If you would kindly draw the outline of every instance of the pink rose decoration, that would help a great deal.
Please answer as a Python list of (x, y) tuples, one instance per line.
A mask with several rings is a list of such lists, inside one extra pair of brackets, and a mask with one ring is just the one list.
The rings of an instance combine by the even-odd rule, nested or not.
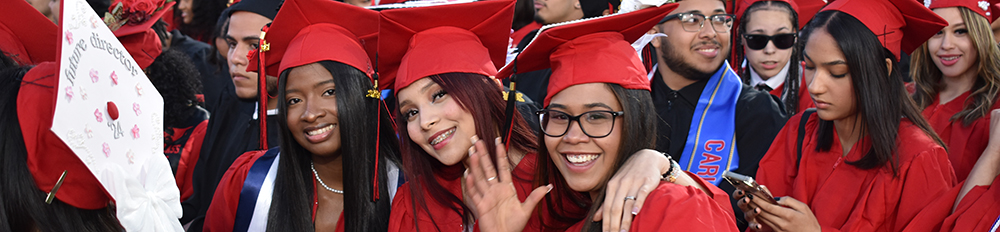
[(99, 109), (95, 109), (94, 115), (95, 115), (97, 121), (99, 122), (103, 122), (103, 114)]
[(135, 124), (131, 131), (132, 135), (134, 139), (138, 139), (140, 137), (139, 130), (138, 126), (136, 125)]
[(65, 89), (65, 93), (68, 99), (72, 99), (74, 95), (74, 93), (72, 89), (72, 87), (68, 86)]
[(139, 116), (137, 115), (141, 114), (140, 105), (137, 103), (133, 103), (133, 109), (136, 115)]
[(113, 71), (110, 76), (111, 80), (112, 78), (112, 82), (115, 86), (116, 85), (118, 84), (118, 77), (115, 72), (116, 71)]
[(104, 153), (106, 156), (107, 157), (111, 156), (110, 155), (110, 147), (107, 143), (103, 143), (103, 149), (102, 149)]
[(91, 78), (93, 83), (95, 83), (99, 81), (98, 71), (94, 69), (91, 69), (89, 73), (89, 74)]

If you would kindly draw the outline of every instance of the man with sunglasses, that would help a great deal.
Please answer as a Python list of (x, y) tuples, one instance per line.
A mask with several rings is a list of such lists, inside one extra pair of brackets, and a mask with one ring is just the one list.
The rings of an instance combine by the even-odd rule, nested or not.
[[(731, 31), (735, 16), (726, 13), (725, 3), (721, 0), (681, 0), (678, 7), (653, 28), (654, 32), (667, 34), (652, 41), (657, 60), (649, 75), (651, 79), (651, 92), (657, 113), (661, 119), (658, 126), (657, 150), (666, 151), (680, 164), (681, 168), (695, 174), (729, 192), (736, 189), (722, 179), (722, 173), (727, 170), (749, 176), (756, 174), (759, 161), (767, 151), (773, 139), (786, 121), (783, 107), (776, 97), (743, 84), (739, 78), (726, 61), (730, 51)], [(747, 228), (741, 212), (736, 212), (737, 224), (743, 229)]]

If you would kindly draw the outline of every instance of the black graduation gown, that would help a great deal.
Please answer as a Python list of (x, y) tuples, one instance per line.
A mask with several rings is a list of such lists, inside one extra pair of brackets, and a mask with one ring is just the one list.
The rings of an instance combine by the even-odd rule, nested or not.
[[(193, 174), (193, 195), (187, 200), (182, 202), (183, 216), (181, 220), (182, 224), (192, 223), (188, 231), (201, 231), (205, 214), (212, 201), (217, 185), (227, 170), (238, 157), (248, 151), (259, 150), (259, 136), (260, 132), (259, 123), (253, 116), (256, 103), (243, 101), (236, 98), (232, 88), (222, 89), (219, 101), (209, 104), (217, 107), (209, 121), (208, 128), (199, 158)], [(268, 132), (268, 148), (276, 147), (278, 143), (278, 129), (276, 116), (268, 116), (267, 120)]]
[[(753, 176), (757, 173), (758, 163), (767, 151), (775, 137), (787, 120), (784, 108), (780, 100), (767, 92), (758, 91), (744, 84), (736, 104), (735, 121), (736, 144), (739, 157), (739, 166), (734, 172), (749, 176)], [(664, 82), (660, 74), (656, 72), (651, 82), (653, 103), (660, 119), (657, 126), (658, 135), (656, 148), (660, 151), (666, 151), (679, 162), (686, 143), (694, 112), (699, 98), (709, 79), (702, 80), (687, 86), (678, 91), (670, 89)], [(736, 214), (738, 226), (742, 232), (747, 226), (741, 211), (737, 210)], [(736, 189), (725, 181), (721, 181), (719, 187), (729, 194)], [(739, 209), (736, 205), (733, 199), (733, 209)]]

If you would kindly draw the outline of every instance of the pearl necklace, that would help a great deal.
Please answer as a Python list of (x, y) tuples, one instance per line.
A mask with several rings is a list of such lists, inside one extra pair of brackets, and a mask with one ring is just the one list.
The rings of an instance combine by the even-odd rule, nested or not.
[(334, 189), (326, 185), (323, 181), (319, 176), (314, 166), (314, 164), (312, 161), (310, 164), (311, 169), (320, 185), (326, 189), (327, 190), (338, 194), (342, 194), (344, 193), (343, 190), (340, 190)]

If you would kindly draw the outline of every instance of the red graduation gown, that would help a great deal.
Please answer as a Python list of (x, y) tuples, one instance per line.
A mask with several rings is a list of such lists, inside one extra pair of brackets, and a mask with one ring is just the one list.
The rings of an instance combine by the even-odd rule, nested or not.
[(824, 231), (901, 231), (917, 214), (920, 210), (937, 196), (954, 186), (957, 182), (944, 149), (908, 120), (903, 119), (898, 130), (898, 139), (901, 143), (895, 151), (899, 164), (898, 176), (894, 176), (891, 169), (887, 166), (875, 169), (863, 170), (845, 162), (861, 159), (866, 150), (867, 136), (853, 147), (844, 158), (835, 131), (831, 148), (828, 152), (816, 152), (816, 133), (819, 121), (817, 114), (812, 114), (806, 125), (806, 135), (802, 145), (803, 150), (800, 167), (796, 169), (796, 142), (801, 113), (791, 118), (775, 139), (770, 149), (762, 159), (756, 176), (759, 183), (768, 187), (774, 196), (789, 196), (809, 205)]
[[(663, 182), (649, 194), (639, 214), (636, 215), (629, 231), (739, 231), (734, 220), (735, 216), (729, 199), (729, 195), (717, 187), (690, 173), (685, 171), (690, 176), (701, 185), (707, 187), (711, 193), (707, 194), (697, 187), (683, 186), (667, 182)], [(579, 231), (583, 228), (584, 222), (580, 221), (565, 231)]]
[(951, 210), (962, 187), (962, 183), (956, 186), (936, 199), (933, 203), (924, 208), (911, 224), (907, 226), (906, 231), (916, 232), (921, 231), (961, 232), (972, 231), (989, 231), (1000, 215), (1000, 176), (996, 176), (991, 185), (974, 186), (958, 204), (953, 214)]
[[(410, 191), (409, 181), (398, 188), (392, 206), (388, 232), (415, 232), (418, 227), (420, 231), (441, 231), (464, 231), (461, 215), (444, 205), (438, 203), (430, 197), (428, 192), (424, 191), (427, 209), (430, 214), (421, 209), (414, 213), (415, 209)], [(519, 200), (524, 201), (534, 188), (532, 181), (535, 171), (536, 153), (527, 153), (513, 170), (514, 180), (514, 185), (518, 193)], [(439, 183), (451, 193), (460, 198), (463, 196), (461, 186), (462, 178), (446, 179), (435, 176)], [(528, 223), (528, 228), (541, 228), (536, 216), (532, 216)], [(415, 214), (418, 215), (416, 225), (414, 220)], [(479, 231), (477, 224), (473, 230)], [(433, 214), (433, 221), (430, 219)]]
[[(262, 150), (258, 151), (251, 151), (243, 154), (230, 166), (221, 180), (206, 215), (203, 231), (208, 232), (216, 231), (219, 232), (229, 232), (233, 230), (242, 189), (248, 173), (251, 167), (267, 151)], [(337, 227), (335, 232), (344, 232), (344, 216), (342, 212), (338, 219)], [(315, 220), (315, 214), (318, 204), (314, 204), (312, 209), (313, 215), (313, 220)], [(314, 202), (316, 201), (316, 194), (313, 194)]]
[[(804, 77), (800, 77), (800, 87), (797, 95), (798, 99), (797, 110), (795, 113), (799, 113), (804, 111), (807, 109), (815, 107), (812, 99), (808, 92), (806, 83)], [(784, 85), (783, 83), (778, 87), (769, 91), (769, 95), (770, 94), (777, 97), (781, 99), (783, 93)]]
[[(933, 103), (923, 110), (922, 114), (945, 143), (948, 149), (949, 157), (955, 171), (956, 176), (958, 181), (964, 181), (968, 176), (971, 170), (987, 146), (989, 135), (990, 114), (988, 114), (976, 120), (966, 127), (961, 119), (953, 121), (950, 119), (965, 107), (965, 103), (971, 92), (966, 92), (955, 99), (943, 105), (939, 104), (939, 100), (936, 96)], [(1000, 107), (1000, 103), (994, 105), (993, 109)]]

